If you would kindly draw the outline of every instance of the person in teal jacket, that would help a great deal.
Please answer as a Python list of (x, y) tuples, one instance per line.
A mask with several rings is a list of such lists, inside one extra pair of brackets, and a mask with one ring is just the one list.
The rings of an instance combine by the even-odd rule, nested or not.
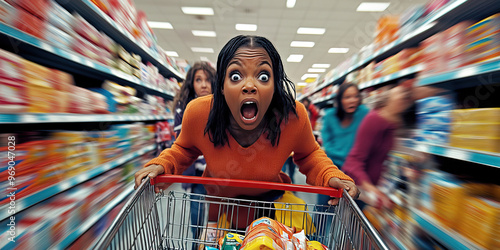
[[(369, 110), (366, 106), (361, 104), (362, 101), (359, 90), (356, 84), (350, 83), (342, 83), (339, 87), (335, 101), (336, 105), (336, 108), (327, 109), (323, 118), (323, 124), (321, 134), (324, 149), (327, 155), (340, 170), (347, 156), (354, 144), (356, 133), (364, 117), (368, 114)], [(318, 195), (318, 205), (327, 205), (330, 198), (325, 195)]]

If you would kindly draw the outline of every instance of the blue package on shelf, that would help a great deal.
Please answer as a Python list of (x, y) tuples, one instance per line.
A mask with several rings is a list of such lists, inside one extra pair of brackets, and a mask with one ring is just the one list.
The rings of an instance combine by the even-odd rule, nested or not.
[(110, 92), (102, 88), (91, 88), (90, 90), (101, 94), (105, 96), (107, 105), (108, 105), (108, 111), (112, 113), (114, 113), (117, 111), (116, 108), (117, 103), (114, 99), (114, 95)]
[(435, 96), (422, 99), (416, 101), (416, 106), (417, 114), (422, 114), (433, 113), (443, 111), (449, 111), (454, 109), (455, 107), (454, 102), (454, 98), (450, 95), (443, 95), (441, 96)]
[(418, 128), (422, 130), (437, 131), (450, 131), (451, 127), (451, 112), (449, 111), (440, 111), (442, 112), (429, 113), (425, 113), (417, 114), (417, 124)]
[(436, 144), (449, 144), (449, 140), (450, 132), (440, 131), (419, 130), (416, 137), (414, 138), (416, 141), (429, 143)]

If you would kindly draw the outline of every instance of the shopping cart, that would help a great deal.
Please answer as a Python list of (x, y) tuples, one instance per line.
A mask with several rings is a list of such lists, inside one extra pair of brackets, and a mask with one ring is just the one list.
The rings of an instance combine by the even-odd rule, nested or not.
[[(245, 228), (238, 228), (242, 225), (248, 226), (252, 221), (264, 216), (290, 223), (293, 219), (295, 226), (300, 219), (309, 240), (315, 240), (320, 242), (331, 249), (388, 249), (378, 233), (368, 221), (354, 201), (345, 190), (322, 187), (241, 180), (234, 180), (173, 175), (161, 175), (153, 180), (145, 179), (127, 202), (109, 228), (102, 236), (97, 244), (95, 249), (200, 249), (199, 246), (218, 246), (213, 238), (207, 237), (207, 233), (217, 236), (221, 236), (228, 232), (245, 235)], [(158, 182), (171, 183), (200, 183), (208, 185), (294, 191), (329, 195), (333, 197), (341, 197), (337, 206), (325, 206), (310, 204), (295, 204), (267, 202), (245, 199), (228, 198), (171, 191), (167, 195), (163, 192), (155, 195), (153, 184)], [(199, 223), (191, 223), (191, 209), (195, 203), (202, 208), (195, 212)], [(201, 235), (194, 235), (193, 231), (202, 231)], [(217, 222), (208, 222), (215, 217)]]

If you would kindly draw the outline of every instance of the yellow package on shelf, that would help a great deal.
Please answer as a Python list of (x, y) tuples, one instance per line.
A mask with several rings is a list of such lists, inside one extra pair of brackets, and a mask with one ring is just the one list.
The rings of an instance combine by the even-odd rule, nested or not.
[(465, 199), (464, 210), (458, 230), (460, 233), (472, 241), (488, 249), (495, 249), (495, 245), (499, 246), (496, 239), (500, 232), (500, 202), (495, 201), (487, 198), (470, 196)]
[(500, 108), (481, 108), (479, 109), (459, 109), (451, 111), (452, 121), (455, 123), (500, 123)]
[(451, 228), (456, 228), (457, 224), (460, 218), (460, 213), (463, 209), (463, 201), (466, 195), (465, 188), (457, 183), (450, 181), (443, 180), (439, 180), (432, 184), (431, 195), (435, 214), (437, 215), (437, 219), (442, 222), (446, 225)]
[(474, 150), (493, 152), (500, 152), (500, 137), (484, 137), (478, 136), (456, 135), (450, 135), (450, 146), (455, 147)]
[(453, 123), (451, 126), (451, 134), (454, 135), (471, 135), (487, 137), (495, 137), (500, 138), (500, 123)]

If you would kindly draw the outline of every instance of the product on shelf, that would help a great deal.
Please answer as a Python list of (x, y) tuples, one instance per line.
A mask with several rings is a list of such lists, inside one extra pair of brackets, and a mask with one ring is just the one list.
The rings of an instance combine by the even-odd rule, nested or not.
[(448, 95), (442, 95), (440, 96), (436, 96), (420, 99), (416, 101), (416, 111), (418, 131), (415, 139), (418, 141), (441, 144), (446, 144), (449, 142), (451, 121), (451, 110), (453, 109), (454, 105), (453, 99)]
[(452, 114), (453, 122), (451, 127), (450, 146), (475, 150), (494, 152), (500, 152), (500, 108), (484, 108), (482, 109), (471, 109), (453, 110)]

